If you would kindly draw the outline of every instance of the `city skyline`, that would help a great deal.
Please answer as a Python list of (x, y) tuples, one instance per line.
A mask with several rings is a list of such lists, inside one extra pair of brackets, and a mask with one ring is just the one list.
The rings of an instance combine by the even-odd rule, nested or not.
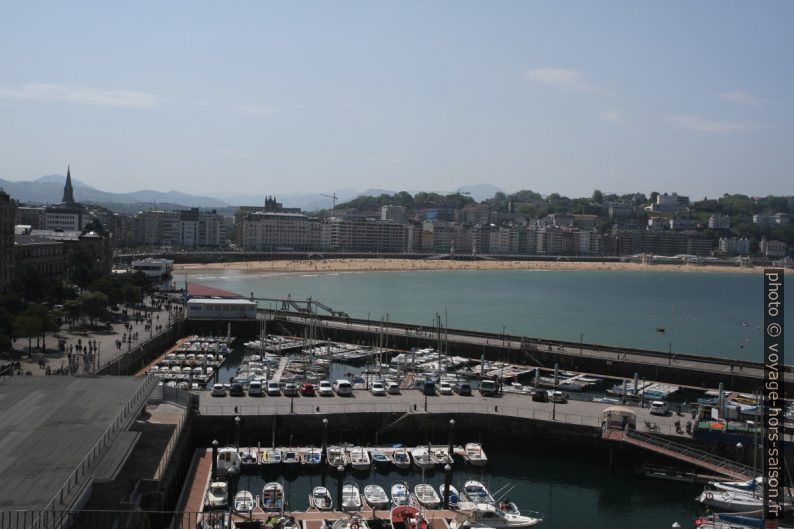
[(520, 189), (587, 197), (597, 188), (605, 192), (678, 192), (696, 199), (736, 192), (753, 196), (794, 194), (788, 168), (793, 164), (789, 58), (794, 7), (784, 3), (764, 4), (764, 9), (713, 2), (681, 7), (662, 4), (512, 3), (439, 3), (428, 5), (418, 3), (314, 5), (309, 9), (289, 5), (244, 3), (232, 10), (206, 4), (145, 4), (131, 9), (92, 3), (36, 9), (22, 4), (12, 6), (0, 23), (4, 77), (0, 85), (0, 141), (4, 146), (3, 180), (29, 180), (74, 166), (76, 178), (99, 189), (122, 193), (141, 189), (280, 194), (310, 190), (422, 189), (454, 192), (460, 185), (489, 183), (511, 192)]

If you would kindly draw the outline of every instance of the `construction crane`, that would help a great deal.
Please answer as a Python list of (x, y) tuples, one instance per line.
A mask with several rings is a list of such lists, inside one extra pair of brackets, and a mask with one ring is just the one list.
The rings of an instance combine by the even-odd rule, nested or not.
[(330, 194), (320, 193), (321, 196), (324, 196), (332, 199), (332, 211), (335, 210), (336, 205), (336, 201), (338, 198), (336, 194), (334, 193)]

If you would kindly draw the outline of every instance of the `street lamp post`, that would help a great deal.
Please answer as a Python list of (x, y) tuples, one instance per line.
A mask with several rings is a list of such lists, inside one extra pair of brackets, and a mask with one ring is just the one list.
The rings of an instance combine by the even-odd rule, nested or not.
[(449, 432), (448, 447), (448, 451), (451, 458), (453, 454), (454, 432), (455, 420), (450, 418), (449, 425)]
[(217, 449), (219, 444), (217, 440), (212, 440), (212, 448), (211, 475), (213, 482), (217, 476)]
[[(325, 453), (327, 445), (327, 433), (328, 419), (324, 417), (322, 421), (323, 425), (323, 433), (322, 450), (323, 454)], [(322, 459), (322, 455), (321, 453), (321, 457)]]
[(234, 420), (235, 424), (235, 446), (239, 451), (239, 431), (241, 419), (239, 416), (236, 416)]
[(293, 391), (290, 396), (290, 414), (293, 414), (294, 412), (294, 400), (295, 394)]

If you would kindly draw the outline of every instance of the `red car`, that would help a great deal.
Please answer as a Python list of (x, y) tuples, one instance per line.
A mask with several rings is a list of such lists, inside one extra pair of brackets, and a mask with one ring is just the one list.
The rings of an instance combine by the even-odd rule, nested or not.
[(315, 386), (310, 383), (306, 383), (301, 385), (299, 389), (299, 393), (303, 396), (315, 396)]

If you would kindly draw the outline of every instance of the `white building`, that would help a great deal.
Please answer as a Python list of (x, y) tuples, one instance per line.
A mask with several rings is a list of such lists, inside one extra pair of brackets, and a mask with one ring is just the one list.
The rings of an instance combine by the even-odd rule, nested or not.
[(145, 258), (147, 259), (133, 260), (131, 264), (132, 270), (137, 272), (141, 272), (148, 277), (157, 278), (170, 273), (173, 269), (173, 260), (164, 259)]
[(760, 250), (763, 255), (770, 258), (775, 258), (784, 257), (786, 254), (787, 246), (785, 242), (774, 240), (767, 240), (766, 238), (762, 238), (760, 245)]
[(311, 251), (320, 249), (322, 231), (319, 219), (311, 218), (298, 213), (262, 212), (256, 212), (243, 217), (238, 226), (238, 241), (244, 250), (267, 251)]
[(748, 255), (750, 250), (749, 240), (745, 238), (719, 238), (719, 251), (724, 254), (729, 255)]
[(775, 214), (755, 214), (753, 217), (753, 222), (760, 225), (784, 225), (789, 223), (789, 215), (786, 213), (777, 213)]
[(730, 215), (715, 214), (710, 215), (708, 222), (709, 229), (725, 230), (730, 229)]

